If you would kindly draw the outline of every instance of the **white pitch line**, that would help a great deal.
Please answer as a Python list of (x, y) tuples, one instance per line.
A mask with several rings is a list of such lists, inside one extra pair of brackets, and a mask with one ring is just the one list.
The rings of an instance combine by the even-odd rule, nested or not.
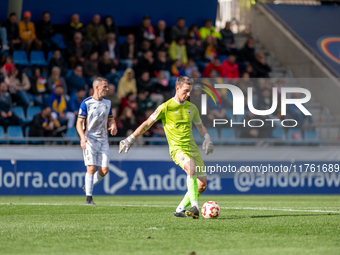
[[(297, 212), (328, 213), (340, 213), (340, 208), (338, 211), (324, 210), (312, 210), (304, 209), (282, 208), (260, 207), (220, 207), (221, 209), (232, 210), (255, 210), (276, 211)], [(59, 205), (70, 206), (87, 206), (84, 204), (73, 204), (51, 203), (0, 203), (0, 205), (48, 205), (55, 206)], [(173, 208), (177, 206), (173, 205), (175, 206), (159, 205), (130, 205), (110, 204), (97, 204), (100, 206), (124, 207), (158, 207)]]

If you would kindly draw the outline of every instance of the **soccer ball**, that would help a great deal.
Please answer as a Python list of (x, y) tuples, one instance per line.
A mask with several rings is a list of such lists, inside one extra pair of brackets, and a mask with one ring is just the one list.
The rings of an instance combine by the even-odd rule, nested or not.
[(219, 216), (220, 212), (220, 207), (216, 202), (212, 201), (208, 201), (202, 206), (201, 213), (203, 216), (203, 217), (207, 219), (216, 218)]

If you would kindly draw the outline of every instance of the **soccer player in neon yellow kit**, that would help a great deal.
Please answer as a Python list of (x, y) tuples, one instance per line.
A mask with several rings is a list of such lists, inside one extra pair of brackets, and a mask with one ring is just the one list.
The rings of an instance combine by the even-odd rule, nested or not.
[[(199, 132), (205, 138), (203, 145), (206, 155), (213, 152), (214, 148), (211, 138), (201, 120), (197, 107), (187, 100), (190, 96), (192, 81), (188, 77), (182, 76), (177, 78), (176, 83), (176, 92), (175, 96), (158, 107), (152, 115), (143, 123), (128, 137), (120, 142), (119, 149), (119, 154), (125, 149), (126, 154), (135, 138), (141, 135), (149, 129), (157, 120), (161, 119), (162, 121), (169, 145), (169, 149), (171, 157), (176, 164), (182, 167), (187, 174), (187, 185), (188, 191), (174, 213), (175, 217), (184, 217), (189, 216), (195, 218), (199, 218), (198, 196), (206, 189), (207, 183), (207, 177), (205, 172), (195, 170), (197, 165), (201, 169), (205, 169), (203, 161), (198, 148), (193, 138), (191, 127), (191, 122), (194, 122)], [(191, 204), (191, 208), (187, 212), (186, 207)]]

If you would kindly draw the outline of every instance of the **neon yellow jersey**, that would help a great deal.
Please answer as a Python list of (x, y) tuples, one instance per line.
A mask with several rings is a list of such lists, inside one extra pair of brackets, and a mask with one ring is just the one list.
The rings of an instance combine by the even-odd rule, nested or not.
[(196, 124), (201, 124), (201, 119), (197, 107), (193, 104), (186, 100), (185, 103), (181, 103), (177, 102), (174, 98), (172, 98), (159, 106), (150, 117), (156, 121), (161, 119), (163, 124), (166, 136), (168, 141), (170, 154), (172, 155), (172, 152), (179, 149), (186, 151), (199, 151), (197, 146), (193, 138), (191, 122), (193, 122)]

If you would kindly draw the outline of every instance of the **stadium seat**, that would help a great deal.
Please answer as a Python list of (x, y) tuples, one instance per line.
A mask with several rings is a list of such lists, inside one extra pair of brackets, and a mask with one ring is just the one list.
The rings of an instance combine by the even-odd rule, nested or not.
[(227, 109), (226, 112), (226, 117), (231, 120), (235, 121), (234, 114), (233, 116), (233, 111), (231, 109)]
[(55, 34), (55, 35), (51, 37), (52, 42), (56, 44), (59, 49), (66, 49), (67, 47), (64, 42), (64, 39), (62, 34)]
[(27, 57), (26, 51), (22, 50), (17, 50), (13, 51), (13, 63), (17, 65), (25, 66), (29, 66), (30, 64)]
[(272, 131), (272, 136), (274, 139), (278, 139), (285, 140), (286, 138), (285, 132), (284, 129), (280, 128), (274, 128)]
[(287, 140), (290, 142), (286, 144), (289, 145), (304, 145), (307, 144), (303, 142), (303, 139), (301, 129), (297, 128), (289, 128), (287, 132)]
[(41, 51), (31, 51), (30, 56), (30, 61), (31, 65), (42, 66), (47, 66), (48, 64), (45, 59), (44, 53)]
[[(22, 130), (21, 126), (9, 126), (7, 130), (7, 137), (8, 139), (19, 138), (24, 139), (23, 131)], [(11, 140), (10, 142), (17, 144), (25, 143), (25, 141), (23, 141)]]
[(21, 120), (24, 121), (26, 121), (26, 119), (23, 107), (21, 106), (16, 106), (12, 108), (13, 113)]
[(73, 70), (72, 69), (68, 69), (65, 75), (65, 78), (67, 78), (71, 76), (73, 72)]
[(118, 39), (118, 44), (121, 45), (126, 41), (127, 36), (119, 36)]
[(29, 122), (33, 120), (34, 116), (38, 114), (40, 111), (41, 113), (41, 108), (38, 106), (34, 106), (32, 107), (28, 107), (27, 112), (27, 116), (26, 121)]
[(228, 59), (228, 55), (219, 55), (218, 58), (220, 61), (221, 64), (223, 61)]
[(9, 55), (9, 51), (4, 51), (0, 50), (0, 54), (2, 54), (6, 57)]
[(228, 142), (222, 142), (222, 144), (235, 145), (240, 144), (236, 142), (232, 142), (233, 141), (237, 140), (236, 139), (235, 133), (233, 128), (222, 128), (220, 131), (220, 138), (223, 139), (227, 139), (231, 141), (231, 142), (227, 141)]
[(176, 84), (177, 77), (173, 76), (170, 78), (170, 83), (169, 84), (171, 88), (175, 88)]
[[(66, 137), (69, 138), (79, 138), (79, 136), (75, 127), (71, 127), (73, 128), (68, 128), (66, 132)], [(70, 141), (70, 143), (77, 144), (79, 144), (79, 141)]]
[(310, 145), (320, 145), (319, 140), (319, 138), (317, 132), (314, 130), (305, 130), (304, 133), (304, 137), (305, 141), (308, 141)]
[(196, 143), (196, 144), (200, 145), (198, 144), (202, 144), (204, 139), (202, 137), (197, 129), (198, 128), (192, 128), (193, 137)]
[(5, 134), (3, 126), (0, 126), (0, 143), (5, 143), (6, 142), (5, 139)]
[(53, 57), (54, 52), (53, 51), (49, 51), (48, 53), (47, 60), (48, 64)]

